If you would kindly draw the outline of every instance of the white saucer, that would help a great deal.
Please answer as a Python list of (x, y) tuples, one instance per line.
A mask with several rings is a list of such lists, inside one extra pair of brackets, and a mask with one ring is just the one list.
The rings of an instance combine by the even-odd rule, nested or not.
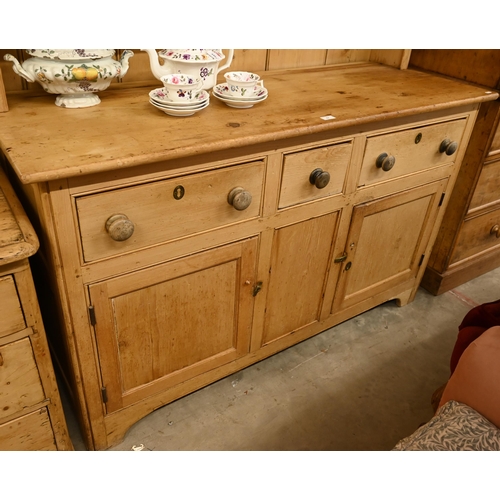
[(239, 100), (224, 98), (217, 94), (218, 93), (213, 92), (213, 97), (225, 103), (227, 106), (235, 108), (250, 108), (259, 103), (267, 99), (267, 95), (256, 100)]
[(169, 100), (164, 93), (162, 88), (158, 88), (148, 93), (151, 100), (159, 104), (163, 104), (171, 106), (175, 106), (177, 108), (182, 107), (191, 106), (197, 103), (201, 103), (206, 101), (209, 97), (208, 91), (202, 90), (198, 91), (195, 95), (194, 99), (185, 102), (175, 101)]
[(236, 101), (256, 101), (265, 99), (267, 97), (268, 93), (267, 89), (258, 85), (255, 86), (256, 92), (253, 96), (234, 96), (229, 93), (228, 85), (223, 83), (217, 85), (213, 87), (212, 92), (214, 94), (225, 99), (228, 99)]
[(207, 101), (202, 105), (196, 109), (170, 108), (159, 106), (152, 101), (149, 102), (157, 109), (164, 112), (168, 115), (173, 116), (182, 117), (194, 115), (197, 112), (205, 108), (209, 105), (209, 101)]
[(176, 106), (174, 103), (168, 104), (159, 103), (150, 98), (150, 102), (153, 106), (164, 109), (183, 110), (195, 110), (202, 109), (205, 105), (205, 104), (209, 103), (209, 98), (208, 98), (202, 102), (197, 102), (192, 104), (188, 106), (187, 105), (183, 106)]

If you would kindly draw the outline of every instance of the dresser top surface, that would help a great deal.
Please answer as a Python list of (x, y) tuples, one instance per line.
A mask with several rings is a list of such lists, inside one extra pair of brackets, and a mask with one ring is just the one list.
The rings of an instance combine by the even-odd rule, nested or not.
[(0, 266), (27, 258), (35, 253), (38, 248), (38, 240), (31, 225), (28, 220), (5, 175), (0, 168)]
[(175, 117), (166, 115), (149, 104), (149, 92), (156, 87), (114, 88), (99, 93), (101, 104), (92, 107), (79, 109), (63, 109), (54, 104), (55, 96), (43, 92), (8, 94), (9, 111), (0, 115), (0, 146), (22, 183), (33, 183), (119, 169), (149, 163), (237, 148), (397, 118), (474, 104), (498, 98), (498, 94), (472, 85), (413, 70), (400, 70), (376, 64), (361, 64), (339, 68), (329, 67), (261, 73), (268, 95), (266, 100), (249, 109), (235, 109), (212, 97), (207, 108), (189, 117)]

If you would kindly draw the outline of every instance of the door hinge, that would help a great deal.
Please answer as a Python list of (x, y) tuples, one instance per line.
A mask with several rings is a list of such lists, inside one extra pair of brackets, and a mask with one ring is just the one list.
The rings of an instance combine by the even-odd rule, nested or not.
[(101, 390), (103, 403), (107, 403), (108, 401), (108, 399), (106, 387), (102, 387)]
[(94, 306), (90, 305), (88, 309), (89, 311), (89, 316), (92, 327), (96, 325), (96, 318)]
[(256, 283), (253, 289), (252, 295), (253, 295), (254, 298), (261, 290), (263, 285), (263, 283), (264, 282), (260, 281)]
[(422, 254), (420, 261), (418, 265), (420, 267), (422, 264), (424, 260), (425, 256), (425, 254)]
[(334, 263), (340, 263), (344, 262), (347, 258), (347, 252), (344, 252), (341, 256), (337, 257), (334, 259)]
[(438, 205), (439, 207), (442, 206), (445, 196), (445, 192), (444, 194), (443, 192)]

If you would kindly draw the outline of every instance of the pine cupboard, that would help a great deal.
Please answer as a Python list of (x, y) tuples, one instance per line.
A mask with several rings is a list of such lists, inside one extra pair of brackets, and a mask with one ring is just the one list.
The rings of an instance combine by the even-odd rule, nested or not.
[(0, 169), (0, 302), (1, 306), (0, 325), (0, 451), (34, 451), (73, 450), (69, 437), (44, 328), (41, 317), (28, 258), (38, 250), (38, 240), (26, 215), (4, 173)]
[(58, 109), (49, 95), (9, 95), (9, 112), (0, 116), (0, 137), (5, 167), (17, 181), (41, 233), (44, 269), (60, 316), (59, 353), (73, 392), (88, 449), (105, 449), (119, 442), (132, 424), (157, 408), (386, 301), (395, 299), (401, 307), (413, 299), (423, 274), (481, 103), (499, 97), (476, 87), (417, 72), (363, 62), (357, 65), (270, 71), (262, 75), (270, 98), (251, 109), (232, 109), (215, 100), (206, 109), (189, 118), (169, 118), (148, 104), (149, 87), (109, 90), (99, 106), (81, 110)]

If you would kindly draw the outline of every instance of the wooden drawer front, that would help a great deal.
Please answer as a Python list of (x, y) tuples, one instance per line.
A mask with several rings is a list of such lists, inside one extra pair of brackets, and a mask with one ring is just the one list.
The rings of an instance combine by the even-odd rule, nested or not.
[(2, 314), (0, 314), (0, 337), (14, 333), (25, 328), (25, 321), (14, 280), (12, 276), (8, 275), (0, 278), (0, 303), (2, 306)]
[(500, 200), (500, 160), (498, 160), (484, 165), (471, 201), (469, 209), (474, 209)]
[[(420, 127), (378, 136), (368, 137), (358, 187), (381, 182), (442, 165), (454, 163), (457, 152), (449, 156), (444, 152), (440, 154), (439, 149), (443, 140), (447, 139), (456, 142), (460, 145), (466, 122), (466, 118), (452, 121)], [(396, 159), (393, 167), (387, 170), (377, 166), (377, 159), (381, 154), (385, 154)]]
[[(279, 203), (279, 208), (282, 208), (312, 200), (331, 196), (342, 192), (352, 150), (352, 142), (322, 147), (300, 152), (287, 154), (284, 157), (281, 189)], [(319, 188), (310, 182), (311, 173), (319, 168), (330, 175), (330, 180), (325, 187)]]
[[(259, 216), (261, 212), (261, 201), (265, 170), (263, 160), (239, 166), (126, 188), (88, 196), (76, 199), (85, 262), (115, 255), (233, 223), (247, 220)], [(106, 222), (112, 215), (123, 214), (134, 224), (133, 235), (123, 241), (114, 241), (105, 229)], [(235, 187), (241, 187), (252, 195), (251, 205), (243, 210), (237, 210), (228, 203), (228, 195)]]
[(42, 409), (6, 423), (0, 426), (0, 450), (5, 451), (46, 451), (57, 450), (49, 416), (45, 407)]
[(459, 235), (452, 259), (453, 263), (494, 247), (500, 246), (500, 237), (496, 237), (496, 231), (491, 232), (495, 226), (500, 226), (500, 209), (498, 209), (465, 221)]
[(22, 410), (32, 405), (39, 403), (44, 400), (44, 393), (35, 361), (30, 341), (27, 337), (21, 340), (0, 346), (0, 420)]

